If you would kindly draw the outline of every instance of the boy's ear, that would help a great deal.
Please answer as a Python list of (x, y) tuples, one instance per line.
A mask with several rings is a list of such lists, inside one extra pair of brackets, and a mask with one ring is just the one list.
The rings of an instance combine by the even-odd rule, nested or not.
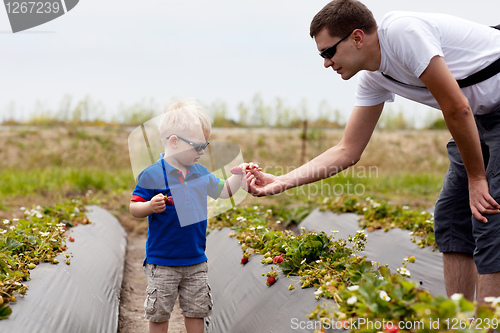
[(178, 137), (176, 135), (172, 135), (168, 140), (168, 143), (170, 147), (174, 149), (177, 148), (178, 141)]

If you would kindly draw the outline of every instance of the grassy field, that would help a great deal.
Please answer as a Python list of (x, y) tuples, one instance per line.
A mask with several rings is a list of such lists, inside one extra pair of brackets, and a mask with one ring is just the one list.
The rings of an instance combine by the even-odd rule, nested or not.
[[(129, 233), (141, 233), (146, 231), (145, 221), (133, 219), (128, 212), (128, 204), (135, 182), (131, 168), (128, 147), (128, 137), (132, 128), (110, 127), (77, 127), (73, 126), (52, 128), (40, 127), (14, 127), (0, 128), (0, 218), (20, 217), (20, 206), (51, 205), (67, 197), (89, 195), (94, 201), (108, 209), (118, 217)], [(313, 199), (329, 196), (352, 194), (386, 200), (392, 203), (407, 204), (418, 209), (432, 206), (440, 190), (442, 178), (447, 168), (446, 144), (451, 135), (446, 131), (425, 131), (421, 130), (395, 131), (379, 131), (375, 133), (360, 162), (355, 166), (328, 180), (291, 190), (277, 196), (264, 198), (246, 197), (242, 205), (277, 205), (293, 208)], [(216, 129), (212, 131), (211, 141), (233, 142), (240, 145), (244, 161), (256, 161), (267, 171), (279, 174), (300, 166), (302, 158), (301, 130), (243, 129)], [(307, 133), (305, 160), (311, 159), (335, 144), (341, 139), (342, 131), (312, 129)]]

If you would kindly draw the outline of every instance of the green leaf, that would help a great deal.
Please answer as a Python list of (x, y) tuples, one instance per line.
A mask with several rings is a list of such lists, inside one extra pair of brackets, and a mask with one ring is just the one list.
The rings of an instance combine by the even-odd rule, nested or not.
[(368, 306), (371, 311), (377, 314), (381, 313), (379, 306), (379, 304), (375, 303), (369, 303), (369, 305)]
[(456, 306), (454, 302), (448, 299), (446, 299), (446, 300), (440, 303), (439, 306), (439, 310), (441, 317), (448, 318), (454, 318), (456, 314)]
[(397, 299), (400, 300), (402, 300), (404, 296), (404, 289), (399, 285), (394, 285), (392, 291), (392, 296)]
[(7, 248), (11, 251), (12, 251), (17, 248), (23, 245), (24, 244), (14, 239), (9, 237), (6, 242)]
[(473, 311), (475, 308), (474, 304), (470, 302), (465, 298), (461, 298), (463, 299), (460, 299), (459, 304), (462, 311)]
[(357, 284), (362, 281), (362, 276), (360, 272), (352, 272), (352, 275), (350, 277), (350, 282), (353, 284)]
[(0, 308), (0, 320), (8, 318), (12, 312), (12, 309), (7, 305), (1, 305)]
[(313, 240), (312, 242), (311, 240), (311, 246), (314, 248), (320, 248), (324, 245), (323, 244), (322, 242), (317, 240)]
[(372, 285), (366, 284), (361, 284), (360, 288), (358, 290), (359, 294), (363, 296), (368, 302), (372, 302), (373, 298), (373, 294), (374, 295), (376, 291), (374, 289)]
[(367, 273), (368, 272), (372, 269), (372, 265), (371, 262), (370, 262), (364, 261), (366, 262), (361, 263), (361, 269), (363, 273)]
[(28, 238), (28, 242), (32, 245), (36, 245), (40, 240), (38, 237), (34, 236), (29, 236)]
[(380, 268), (379, 266), (379, 271), (383, 277), (387, 280), (390, 280), (390, 273), (391, 275), (389, 268), (385, 267), (386, 266), (381, 266)]
[(403, 316), (407, 315), (409, 318), (412, 311), (412, 308), (410, 307), (394, 305), (391, 309), (394, 316), (401, 318), (406, 318)]

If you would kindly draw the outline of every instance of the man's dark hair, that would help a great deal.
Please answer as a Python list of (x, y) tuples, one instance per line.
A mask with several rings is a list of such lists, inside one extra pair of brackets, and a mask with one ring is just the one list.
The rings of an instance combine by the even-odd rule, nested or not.
[(327, 28), (330, 36), (335, 37), (342, 37), (347, 35), (355, 29), (364, 26), (362, 29), (365, 33), (370, 34), (377, 30), (377, 25), (372, 13), (365, 5), (358, 1), (354, 0), (333, 0), (317, 13), (313, 19), (310, 26), (310, 35), (313, 39), (322, 29)]

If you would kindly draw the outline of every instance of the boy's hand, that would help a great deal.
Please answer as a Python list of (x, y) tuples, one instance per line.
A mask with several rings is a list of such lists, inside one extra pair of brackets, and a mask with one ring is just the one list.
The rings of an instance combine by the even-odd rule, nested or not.
[(248, 187), (249, 181), (247, 181), (247, 177), (252, 171), (257, 172), (261, 172), (262, 170), (257, 163), (249, 162), (251, 163), (243, 163), (237, 166), (233, 167), (230, 171), (234, 176), (240, 177), (240, 186), (243, 190), (248, 192)]
[(164, 211), (165, 211), (166, 207), (165, 198), (163, 194), (161, 193), (153, 197), (150, 201), (150, 206), (154, 214), (155, 213), (160, 213)]

